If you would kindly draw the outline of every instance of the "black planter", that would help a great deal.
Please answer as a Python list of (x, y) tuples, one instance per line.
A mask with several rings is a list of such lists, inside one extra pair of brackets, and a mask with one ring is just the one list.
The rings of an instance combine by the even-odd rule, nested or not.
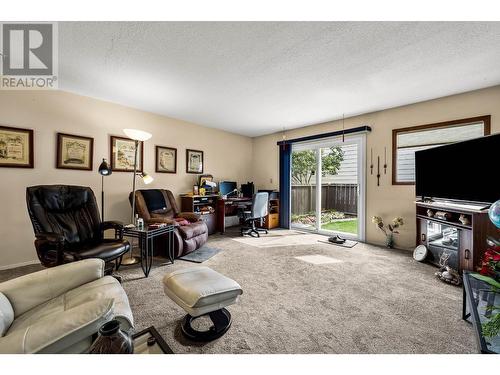
[(99, 335), (95, 342), (92, 345), (89, 351), (90, 354), (132, 354), (134, 347), (132, 338), (126, 333), (120, 330), (120, 323), (118, 320), (114, 319), (102, 325), (99, 331)]

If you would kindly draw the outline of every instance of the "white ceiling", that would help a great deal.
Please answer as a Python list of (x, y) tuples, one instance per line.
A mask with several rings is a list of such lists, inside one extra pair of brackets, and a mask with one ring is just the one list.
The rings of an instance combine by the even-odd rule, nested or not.
[(97, 22), (59, 22), (59, 88), (65, 90), (216, 128), (250, 136), (256, 136), (340, 118), (344, 112), (346, 117), (500, 84), (500, 22), (190, 22)]

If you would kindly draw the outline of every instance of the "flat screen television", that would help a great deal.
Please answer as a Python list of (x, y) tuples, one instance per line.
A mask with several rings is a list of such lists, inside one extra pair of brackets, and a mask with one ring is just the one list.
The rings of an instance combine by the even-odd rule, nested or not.
[(455, 201), (476, 202), (490, 204), (500, 199), (500, 186), (499, 182), (500, 162), (500, 133), (470, 140), (432, 148), (415, 152), (415, 161), (416, 195), (423, 198), (442, 199)]

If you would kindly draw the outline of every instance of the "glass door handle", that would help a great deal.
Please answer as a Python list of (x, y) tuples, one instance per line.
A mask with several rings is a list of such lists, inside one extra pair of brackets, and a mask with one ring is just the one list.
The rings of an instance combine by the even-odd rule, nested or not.
[(422, 233), (421, 236), (421, 241), (424, 242), (426, 241), (426, 237), (425, 233)]

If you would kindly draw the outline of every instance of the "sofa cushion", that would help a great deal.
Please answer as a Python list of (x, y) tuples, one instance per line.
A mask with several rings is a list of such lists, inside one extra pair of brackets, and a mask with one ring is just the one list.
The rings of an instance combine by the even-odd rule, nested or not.
[(14, 311), (10, 302), (4, 294), (0, 292), (0, 337), (3, 337), (11, 325), (14, 319)]
[(178, 228), (180, 235), (181, 233), (182, 238), (186, 240), (204, 234), (208, 232), (208, 229), (206, 223), (202, 221), (198, 221), (200, 222), (191, 223), (190, 225), (183, 226), (179, 226)]

